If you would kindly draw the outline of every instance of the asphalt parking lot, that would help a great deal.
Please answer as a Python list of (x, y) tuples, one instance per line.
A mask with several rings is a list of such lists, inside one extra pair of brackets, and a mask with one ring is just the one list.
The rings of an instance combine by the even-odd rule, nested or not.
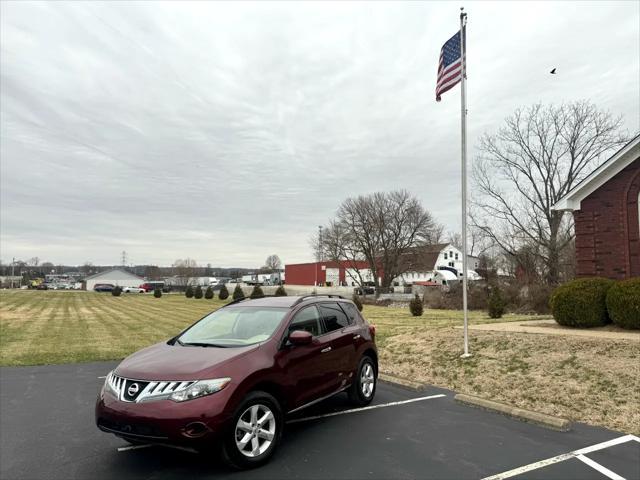
[(366, 409), (351, 411), (345, 395), (340, 395), (290, 418), (280, 449), (269, 465), (247, 472), (232, 472), (216, 458), (160, 447), (130, 448), (126, 442), (97, 430), (93, 418), (94, 400), (106, 374), (116, 363), (107, 363), (7, 368), (0, 368), (0, 478), (22, 478), (117, 479), (140, 478), (168, 479), (179, 478), (222, 478), (233, 477), (255, 479), (398, 478), (481, 479), (486, 477), (524, 479), (640, 479), (640, 439), (617, 432), (576, 423), (570, 432), (557, 432), (492, 413), (455, 403), (451, 391), (429, 388), (422, 393), (380, 383), (374, 404)]

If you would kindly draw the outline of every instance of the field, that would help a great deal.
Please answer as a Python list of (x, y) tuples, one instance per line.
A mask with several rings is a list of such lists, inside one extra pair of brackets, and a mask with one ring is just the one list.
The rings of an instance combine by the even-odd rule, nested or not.
[[(412, 317), (407, 309), (365, 305), (364, 316), (376, 325), (381, 367), (385, 371), (461, 392), (475, 394), (523, 407), (636, 434), (640, 433), (640, 342), (629, 340), (614, 340), (496, 332), (470, 332), (472, 358), (464, 361), (459, 358), (462, 347), (462, 330), (453, 328), (462, 324), (461, 311), (426, 310), (422, 317)], [(170, 338), (194, 321), (224, 304), (221, 300), (188, 299), (181, 295), (165, 295), (158, 300), (151, 295), (130, 294), (119, 297), (91, 292), (19, 291), (1, 291), (0, 296), (0, 365), (8, 366), (113, 360), (119, 359), (144, 346)], [(546, 316), (507, 315), (498, 321), (518, 321), (551, 318)], [(471, 324), (493, 322), (483, 312), (470, 312)]]
[[(178, 294), (165, 295), (158, 300), (149, 294), (124, 294), (118, 297), (103, 293), (64, 291), (11, 291), (5, 290), (0, 292), (0, 365), (19, 365), (50, 364), (119, 359), (145, 346), (170, 338), (204, 315), (222, 306), (225, 302), (218, 300), (190, 299)], [(365, 316), (378, 327), (378, 340), (383, 343), (389, 337), (420, 326), (439, 327), (460, 324), (460, 312), (440, 311), (428, 311), (419, 320), (411, 316), (407, 310), (372, 306), (365, 306)], [(489, 321), (475, 311), (471, 321), (483, 322)]]

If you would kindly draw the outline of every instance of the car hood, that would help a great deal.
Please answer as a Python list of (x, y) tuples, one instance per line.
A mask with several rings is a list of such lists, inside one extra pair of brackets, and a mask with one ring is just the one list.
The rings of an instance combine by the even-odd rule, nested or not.
[(227, 348), (213, 347), (204, 347), (172, 345), (163, 342), (151, 346), (137, 352), (124, 359), (118, 366), (115, 372), (119, 375), (124, 377), (142, 380), (193, 380), (213, 378), (220, 373), (222, 367), (238, 359), (259, 348), (260, 344), (243, 347), (231, 347)]

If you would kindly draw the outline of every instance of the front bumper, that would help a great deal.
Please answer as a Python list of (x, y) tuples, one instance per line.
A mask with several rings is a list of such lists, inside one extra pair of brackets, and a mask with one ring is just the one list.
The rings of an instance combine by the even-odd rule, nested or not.
[(121, 401), (103, 390), (97, 400), (95, 410), (95, 421), (100, 430), (131, 440), (153, 443), (165, 443), (177, 445), (192, 446), (209, 443), (218, 439), (221, 432), (225, 431), (232, 418), (233, 411), (229, 411), (228, 401), (234, 388), (230, 385), (221, 391), (208, 396), (182, 402), (175, 402), (167, 399), (137, 403)]

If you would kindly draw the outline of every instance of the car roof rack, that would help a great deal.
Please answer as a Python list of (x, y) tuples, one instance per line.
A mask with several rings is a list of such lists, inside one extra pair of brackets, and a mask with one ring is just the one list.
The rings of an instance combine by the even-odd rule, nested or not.
[[(248, 300), (252, 300), (251, 296), (247, 296), (240, 299), (233, 300), (229, 302), (221, 307), (219, 308), (223, 308)], [(265, 298), (276, 297), (278, 296), (271, 294), (273, 295), (265, 295), (262, 297), (257, 298), (258, 300), (261, 298)]]
[(322, 297), (335, 298), (344, 299), (345, 297), (335, 294), (309, 294), (307, 295), (302, 295), (297, 301), (293, 303), (292, 307), (293, 307), (301, 303), (309, 298)]
[[(345, 299), (342, 295), (334, 294), (310, 294), (306, 295), (302, 295), (291, 305), (291, 309), (306, 300), (310, 298), (324, 297), (328, 298), (332, 298)], [(224, 308), (247, 300), (251, 300), (251, 297), (246, 297), (239, 299), (233, 300), (219, 308)], [(272, 297), (276, 297), (276, 295), (266, 295), (260, 298)]]
[(249, 297), (244, 297), (239, 299), (233, 300), (230, 302), (229, 302), (221, 307), (219, 308), (224, 308), (231, 305), (236, 304), (249, 299)]

